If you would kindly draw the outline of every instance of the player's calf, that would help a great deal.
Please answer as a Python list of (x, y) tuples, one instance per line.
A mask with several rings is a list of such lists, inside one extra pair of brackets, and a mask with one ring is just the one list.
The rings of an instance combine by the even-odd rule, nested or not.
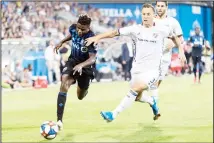
[(81, 100), (87, 95), (90, 81), (91, 81), (90, 76), (89, 76), (86, 74), (85, 74), (81, 76), (76, 80), (78, 81), (77, 92), (78, 99)]
[(77, 96), (79, 100), (81, 100), (87, 95), (88, 91), (88, 89), (82, 89), (79, 87), (78, 86), (77, 92)]
[[(57, 104), (57, 120), (59, 123), (63, 123), (62, 122), (64, 111), (65, 106), (67, 97), (67, 92), (70, 86), (73, 84), (74, 80), (67, 75), (63, 75), (62, 77), (62, 81), (60, 89), (60, 92), (58, 93)], [(62, 128), (62, 124), (58, 124), (58, 126)]]

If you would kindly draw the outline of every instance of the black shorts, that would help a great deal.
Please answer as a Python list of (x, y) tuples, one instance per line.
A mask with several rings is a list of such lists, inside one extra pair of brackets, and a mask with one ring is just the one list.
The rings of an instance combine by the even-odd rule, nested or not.
[(90, 82), (90, 81), (94, 79), (94, 75), (95, 69), (94, 67), (90, 67), (84, 68), (82, 70), (82, 75), (78, 75), (80, 74), (77, 72), (73, 75), (74, 70), (73, 69), (75, 66), (79, 64), (79, 62), (76, 62), (76, 61), (72, 59), (68, 59), (68, 60), (65, 65), (62, 72), (62, 75), (66, 74), (70, 76), (69, 77), (73, 78), (76, 81), (73, 84), (77, 81), (78, 85), (81, 89), (88, 89)]

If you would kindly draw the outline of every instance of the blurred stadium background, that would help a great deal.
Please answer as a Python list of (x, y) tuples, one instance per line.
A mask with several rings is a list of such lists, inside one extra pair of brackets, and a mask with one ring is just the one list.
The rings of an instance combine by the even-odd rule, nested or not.
[[(97, 3), (55, 2), (9, 2), (1, 1), (2, 10), (1, 15), (2, 27), (1, 32), (2, 79), (3, 95), (3, 141), (42, 141), (35, 135), (31, 135), (35, 132), (39, 134), (39, 123), (46, 119), (55, 119), (55, 95), (57, 94), (60, 81), (58, 77), (65, 62), (70, 53), (71, 43), (64, 44), (58, 56), (50, 54), (51, 47), (56, 44), (68, 34), (68, 28), (71, 24), (76, 22), (78, 16), (82, 13), (87, 13), (92, 17), (93, 21), (91, 27), (96, 34), (117, 28), (133, 24), (141, 23), (141, 9), (142, 3)], [(71, 104), (72, 108), (68, 105), (66, 112), (73, 112), (71, 114), (78, 114), (88, 119), (92, 119), (91, 124), (86, 120), (75, 118), (70, 120), (69, 113), (65, 114), (65, 121), (72, 122), (67, 128), (68, 132), (73, 134), (63, 134), (57, 141), (145, 141), (152, 141), (156, 142), (161, 141), (211, 141), (211, 119), (212, 117), (210, 113), (213, 100), (212, 93), (213, 51), (213, 23), (212, 19), (213, 13), (213, 2), (169, 2), (169, 7), (168, 14), (176, 19), (180, 22), (183, 32), (185, 42), (183, 45), (186, 53), (191, 53), (191, 47), (188, 41), (189, 37), (194, 34), (194, 28), (198, 25), (201, 29), (201, 33), (206, 39), (207, 46), (203, 52), (203, 62), (205, 75), (202, 79), (202, 86), (193, 87), (192, 65), (191, 60), (189, 64), (182, 68), (177, 56), (177, 48), (173, 49), (172, 61), (168, 74), (169, 78), (160, 94), (166, 94), (167, 99), (163, 97), (162, 109), (171, 114), (165, 116), (160, 124), (156, 126), (150, 124), (151, 119), (139, 114), (139, 119), (145, 122), (140, 125), (145, 127), (140, 131), (135, 132), (146, 134), (148, 136), (143, 138), (139, 137), (137, 133), (129, 138), (121, 138), (117, 140), (115, 135), (110, 140), (108, 137), (108, 131), (103, 138), (97, 137), (106, 129), (110, 129), (118, 132), (123, 130), (122, 136), (127, 135), (135, 129), (129, 130), (133, 124), (138, 129), (133, 115), (130, 126), (127, 122), (131, 122), (127, 119), (116, 122), (115, 127), (107, 127), (107, 125), (102, 124), (99, 117), (91, 115), (89, 109), (93, 110), (94, 115), (98, 113), (100, 108), (109, 108), (109, 104), (117, 104), (126, 92), (122, 91), (120, 96), (110, 90), (124, 89), (128, 86), (128, 82), (117, 82), (125, 80), (121, 57), (124, 44), (129, 45), (130, 39), (123, 37), (105, 40), (99, 43), (98, 48), (96, 80), (93, 82), (112, 81), (116, 81), (105, 84), (105, 89), (110, 95), (100, 92), (105, 95), (97, 95), (97, 89), (102, 89), (104, 85), (99, 84), (92, 85), (90, 97), (83, 101), (85, 103), (79, 103), (74, 95), (71, 97), (73, 102)], [(180, 112), (180, 110), (168, 108), (174, 105), (180, 107), (182, 111), (189, 109), (193, 113), (201, 114), (198, 119), (185, 117), (189, 115), (186, 111), (184, 117), (190, 122), (184, 122), (182, 118), (170, 119), (174, 116), (178, 116), (173, 111)], [(162, 138), (161, 137), (154, 138), (160, 130), (157, 126), (170, 128), (167, 132), (171, 135), (172, 132), (184, 135), (174, 139), (167, 134)], [(190, 128), (185, 128), (187, 124), (194, 126), (200, 126), (202, 121), (208, 128), (202, 127), (197, 129), (201, 131), (189, 136), (184, 136), (185, 130), (192, 131), (196, 129)], [(179, 103), (183, 102), (184, 97), (188, 101), (194, 102), (189, 108), (189, 104), (177, 104), (166, 90), (171, 89), (178, 99), (176, 99)], [(46, 62), (53, 55), (54, 68), (49, 71)], [(83, 111), (89, 111), (85, 114), (73, 109), (74, 105), (79, 108), (85, 107)], [(85, 134), (89, 132), (95, 132), (96, 128), (99, 133), (87, 135), (81, 137), (80, 134)], [(72, 88), (69, 92), (75, 95), (76, 89)], [(44, 90), (32, 90), (32, 88), (48, 88)], [(142, 111), (146, 113), (151, 110), (146, 108)], [(78, 121), (79, 127), (73, 127), (77, 124), (73, 120)], [(210, 96), (203, 99), (201, 94)], [(19, 91), (13, 89), (26, 89), (26, 91)], [(72, 136), (75, 136), (73, 132), (77, 132), (75, 140)], [(128, 112), (124, 117), (129, 115), (134, 112)], [(172, 126), (176, 122), (176, 130)], [(191, 101), (197, 97), (197, 102)], [(101, 125), (97, 129), (95, 124)], [(83, 125), (87, 124), (87, 130)], [(94, 101), (97, 105), (95, 110)], [(15, 103), (18, 106), (11, 106)], [(88, 129), (95, 127), (95, 130)], [(25, 117), (26, 115), (34, 118)], [(186, 97), (186, 94), (191, 96)], [(176, 79), (178, 82), (174, 83)]]
[[(87, 13), (92, 17), (93, 21), (91, 26), (93, 31), (96, 33), (104, 32), (113, 29), (132, 24), (141, 23), (141, 8), (142, 4), (138, 3), (129, 4), (125, 3), (121, 3), (117, 4), (113, 3), (95, 3), (89, 4), (70, 2), (2, 2), (2, 67), (7, 74), (3, 78), (3, 80), (12, 79), (11, 84), (15, 84), (14, 81), (18, 81), (20, 83), (31, 79), (35, 81), (39, 75), (48, 80), (50, 84), (53, 81), (58, 82), (56, 77), (58, 77), (60, 73), (60, 69), (67, 59), (70, 52), (70, 42), (64, 45), (60, 52), (60, 57), (56, 57), (53, 59), (55, 63), (53, 73), (49, 72), (46, 64), (49, 54), (45, 58), (45, 52), (48, 46), (50, 46), (50, 40), (53, 40), (53, 45), (56, 45), (68, 32), (68, 28), (71, 24), (76, 22), (78, 15), (82, 13)], [(188, 41), (189, 37), (194, 34), (194, 28), (198, 25), (201, 29), (201, 33), (207, 41), (208, 45), (204, 52), (204, 72), (210, 73), (213, 69), (212, 59), (213, 55), (212, 34), (212, 2), (189, 2), (187, 3), (169, 3), (168, 15), (176, 18), (180, 22), (183, 32), (185, 41), (184, 48), (187, 53), (191, 52), (191, 47)], [(98, 82), (103, 79), (118, 80), (123, 79), (124, 73), (122, 67), (122, 62), (121, 58), (122, 52), (122, 45), (130, 41), (125, 37), (118, 38), (105, 40), (106, 41), (99, 44), (97, 63), (97, 71), (96, 78)], [(182, 69), (177, 57), (177, 49), (174, 47), (171, 67), (168, 74), (179, 75), (187, 73), (185, 72), (191, 73), (188, 69), (188, 64)], [(32, 77), (21, 78), (25, 72), (31, 71)], [(29, 86), (33, 83), (29, 81), (30, 85), (23, 83), (21, 87)], [(50, 75), (53, 76), (53, 80), (49, 81)], [(189, 65), (192, 69), (191, 59)], [(7, 73), (11, 71), (11, 76)], [(20, 87), (17, 82), (16, 87)], [(112, 52), (111, 48), (116, 50)], [(28, 68), (30, 64), (32, 67)]]

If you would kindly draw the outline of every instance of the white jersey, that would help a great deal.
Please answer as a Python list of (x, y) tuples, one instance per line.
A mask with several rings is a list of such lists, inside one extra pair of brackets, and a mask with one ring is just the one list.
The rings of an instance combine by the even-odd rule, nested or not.
[(158, 71), (159, 69), (162, 54), (163, 50), (164, 38), (171, 37), (172, 35), (172, 30), (167, 26), (160, 24), (156, 24), (156, 22), (154, 26), (150, 28), (146, 28), (142, 25), (135, 25), (127, 27), (121, 28), (119, 30), (120, 35), (124, 35), (129, 36), (132, 38), (134, 51), (132, 71), (132, 74), (139, 73), (144, 73), (152, 70), (153, 71)]
[[(175, 18), (167, 16), (166, 18), (162, 19), (155, 18), (155, 22), (161, 24), (165, 25), (169, 25), (170, 26), (172, 30), (174, 35), (179, 36), (179, 35), (183, 35), (183, 33), (181, 27), (179, 23)], [(165, 39), (164, 44), (165, 45), (164, 48), (163, 56), (162, 61), (167, 63), (170, 64), (171, 60), (171, 58), (172, 50), (167, 50), (166, 46), (168, 41), (168, 39)]]

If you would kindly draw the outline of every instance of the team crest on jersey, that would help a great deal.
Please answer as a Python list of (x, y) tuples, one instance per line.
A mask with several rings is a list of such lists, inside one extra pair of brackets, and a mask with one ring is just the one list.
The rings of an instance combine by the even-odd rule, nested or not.
[(88, 48), (84, 46), (82, 47), (81, 48), (81, 52), (83, 52), (84, 53), (88, 51)]
[(153, 33), (153, 38), (157, 38), (158, 37), (158, 33)]

